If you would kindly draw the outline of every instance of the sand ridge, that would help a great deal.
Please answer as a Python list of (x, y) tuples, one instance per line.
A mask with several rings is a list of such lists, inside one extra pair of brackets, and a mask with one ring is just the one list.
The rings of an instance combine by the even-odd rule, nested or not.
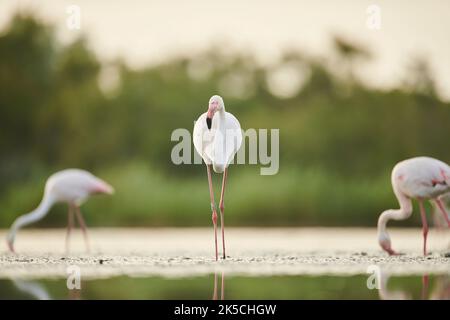
[[(132, 276), (150, 276), (179, 277), (200, 275), (222, 271), (229, 275), (263, 276), (284, 275), (344, 275), (365, 274), (369, 265), (377, 265), (385, 272), (393, 275), (450, 274), (450, 230), (431, 230), (429, 237), (429, 246), (431, 254), (425, 257), (421, 254), (422, 240), (420, 229), (390, 229), (394, 248), (405, 255), (389, 257), (379, 249), (376, 239), (376, 230), (369, 228), (230, 228), (226, 231), (227, 250), (227, 259), (216, 262), (213, 258), (213, 236), (211, 228), (156, 228), (154, 229), (92, 229), (90, 233), (91, 251), (87, 253), (80, 233), (75, 234), (71, 242), (71, 254), (66, 254), (64, 248), (65, 229), (24, 230), (19, 233), (16, 245), (17, 254), (8, 253), (5, 242), (0, 245), (0, 278), (67, 278), (67, 267), (73, 265), (80, 267), (84, 279), (104, 278), (123, 275)], [(0, 236), (5, 237), (5, 229)]]

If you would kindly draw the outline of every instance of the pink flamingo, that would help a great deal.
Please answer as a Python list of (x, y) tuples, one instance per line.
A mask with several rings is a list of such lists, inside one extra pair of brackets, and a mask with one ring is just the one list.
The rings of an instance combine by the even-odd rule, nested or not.
[(427, 255), (427, 241), (428, 227), (424, 205), (425, 200), (434, 201), (444, 217), (450, 228), (450, 220), (444, 206), (441, 196), (450, 192), (450, 167), (445, 163), (436, 159), (425, 157), (416, 157), (399, 162), (393, 169), (391, 179), (394, 192), (400, 204), (400, 209), (390, 209), (383, 212), (380, 216), (378, 222), (378, 240), (381, 247), (391, 255), (398, 254), (392, 249), (390, 238), (386, 230), (386, 224), (390, 219), (399, 220), (404, 220), (411, 216), (413, 208), (412, 205), (412, 199), (418, 200), (421, 213), (423, 228), (423, 254)]
[(48, 212), (55, 203), (60, 202), (65, 202), (69, 204), (67, 233), (66, 238), (66, 252), (68, 248), (69, 239), (73, 223), (73, 213), (75, 213), (83, 233), (87, 248), (89, 250), (86, 225), (82, 216), (79, 208), (87, 199), (90, 195), (97, 194), (111, 194), (115, 191), (109, 184), (98, 178), (86, 171), (78, 169), (67, 169), (56, 173), (49, 177), (46, 183), (44, 195), (42, 200), (38, 207), (33, 211), (17, 218), (12, 225), (7, 236), (7, 243), (11, 252), (14, 252), (14, 243), (16, 234), (19, 229), (25, 226), (35, 222), (45, 217)]
[(239, 150), (242, 142), (242, 134), (239, 121), (230, 113), (225, 111), (224, 101), (220, 96), (215, 95), (210, 98), (209, 102), (208, 111), (202, 114), (195, 123), (193, 133), (193, 141), (195, 148), (206, 164), (208, 179), (213, 223), (215, 239), (215, 257), (218, 261), (217, 234), (217, 215), (211, 176), (211, 165), (216, 173), (223, 173), (222, 187), (219, 205), (221, 221), (221, 226), (223, 250), (223, 258), (226, 259), (225, 247), (224, 224), (224, 196), (227, 178), (228, 167), (237, 151)]

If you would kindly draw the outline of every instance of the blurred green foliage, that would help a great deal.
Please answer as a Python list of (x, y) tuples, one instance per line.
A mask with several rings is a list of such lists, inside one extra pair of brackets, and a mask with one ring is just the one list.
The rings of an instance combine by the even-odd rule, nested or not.
[[(406, 74), (404, 84), (387, 92), (364, 86), (355, 72), (372, 55), (366, 50), (337, 37), (328, 61), (296, 51), (287, 51), (277, 66), (263, 67), (251, 56), (227, 53), (217, 46), (191, 57), (181, 56), (160, 64), (134, 70), (121, 61), (101, 61), (90, 48), (86, 39), (81, 38), (66, 46), (56, 41), (54, 28), (29, 15), (23, 14), (14, 17), (0, 36), (0, 200), (2, 204), (0, 227), (8, 227), (15, 217), (34, 208), (42, 195), (45, 180), (52, 172), (69, 167), (85, 168), (109, 182), (118, 190), (114, 196), (91, 199), (84, 208), (89, 224), (96, 226), (187, 226), (210, 225), (210, 209), (206, 173), (203, 165), (174, 165), (169, 157), (174, 143), (169, 138), (176, 127), (192, 130), (194, 120), (206, 110), (209, 97), (217, 93), (224, 96), (227, 109), (238, 117), (243, 128), (280, 128), (280, 172), (273, 176), (259, 176), (260, 165), (231, 166), (226, 197), (227, 225), (374, 225), (379, 214), (384, 208), (397, 206), (390, 184), (390, 171), (395, 163), (407, 157), (426, 155), (445, 160), (450, 159), (449, 136), (450, 104), (440, 100), (436, 93), (434, 82), (425, 62), (420, 59)], [(274, 71), (289, 65), (305, 82), (294, 95), (282, 98), (271, 89), (269, 80)], [(40, 225), (60, 225), (65, 218), (65, 206), (56, 207)], [(215, 177), (218, 191), (220, 179)]]

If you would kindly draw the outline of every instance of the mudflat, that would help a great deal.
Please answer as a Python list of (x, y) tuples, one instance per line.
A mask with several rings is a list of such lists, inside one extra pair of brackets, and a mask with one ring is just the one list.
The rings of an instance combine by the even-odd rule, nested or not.
[[(84, 279), (104, 278), (123, 275), (130, 276), (152, 276), (175, 277), (193, 276), (223, 271), (229, 275), (264, 276), (275, 275), (349, 275), (366, 273), (369, 266), (375, 265), (392, 275), (444, 274), (450, 275), (450, 229), (432, 230), (429, 234), (429, 256), (422, 256), (422, 234), (420, 229), (389, 229), (394, 249), (405, 254), (398, 256), (389, 256), (380, 249), (377, 243), (376, 229), (368, 228), (226, 228), (227, 257), (216, 262), (214, 258), (213, 228), (95, 229), (90, 230), (90, 252), (86, 251), (82, 235), (78, 231), (73, 233), (70, 245), (70, 253), (65, 252), (65, 229), (31, 229), (19, 231), (16, 242), (16, 254), (9, 253), (5, 241), (0, 242), (0, 278), (67, 278), (67, 267), (71, 265), (79, 266)], [(5, 240), (6, 230), (0, 230), (0, 238)], [(219, 253), (222, 247), (219, 234)]]

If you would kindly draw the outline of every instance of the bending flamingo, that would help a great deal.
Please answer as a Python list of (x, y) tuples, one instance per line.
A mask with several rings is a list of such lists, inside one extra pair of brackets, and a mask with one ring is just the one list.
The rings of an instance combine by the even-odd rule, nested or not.
[(223, 100), (220, 96), (215, 95), (210, 98), (209, 102), (208, 111), (200, 116), (194, 125), (193, 138), (193, 142), (196, 149), (205, 162), (207, 169), (210, 197), (215, 239), (215, 254), (216, 260), (218, 260), (217, 237), (217, 215), (211, 176), (211, 165), (216, 173), (223, 173), (222, 187), (219, 205), (221, 216), (221, 226), (223, 250), (223, 258), (226, 259), (225, 247), (224, 224), (224, 196), (228, 171), (228, 167), (234, 156), (241, 146), (242, 140), (242, 134), (239, 122), (231, 113), (226, 112)]
[(14, 243), (16, 234), (19, 229), (43, 218), (55, 203), (61, 202), (65, 202), (69, 205), (68, 218), (68, 223), (66, 239), (66, 252), (68, 249), (69, 240), (73, 222), (73, 215), (75, 214), (82, 229), (88, 252), (89, 250), (86, 225), (79, 208), (87, 199), (90, 195), (97, 194), (111, 194), (115, 191), (109, 184), (98, 178), (86, 171), (78, 169), (67, 169), (56, 173), (49, 177), (46, 183), (44, 195), (42, 200), (38, 207), (33, 211), (17, 218), (12, 225), (7, 236), (7, 243), (10, 251), (14, 252)]
[(383, 212), (380, 216), (378, 222), (378, 240), (381, 247), (390, 255), (397, 254), (392, 248), (390, 238), (386, 230), (386, 225), (389, 220), (403, 220), (408, 218), (412, 213), (412, 199), (418, 200), (421, 213), (423, 228), (423, 254), (427, 255), (427, 241), (428, 227), (424, 205), (425, 200), (434, 201), (444, 217), (444, 218), (450, 228), (450, 220), (442, 200), (441, 196), (450, 192), (450, 167), (445, 163), (436, 159), (425, 157), (416, 157), (399, 162), (393, 169), (391, 179), (394, 192), (400, 204), (400, 209), (390, 209)]

